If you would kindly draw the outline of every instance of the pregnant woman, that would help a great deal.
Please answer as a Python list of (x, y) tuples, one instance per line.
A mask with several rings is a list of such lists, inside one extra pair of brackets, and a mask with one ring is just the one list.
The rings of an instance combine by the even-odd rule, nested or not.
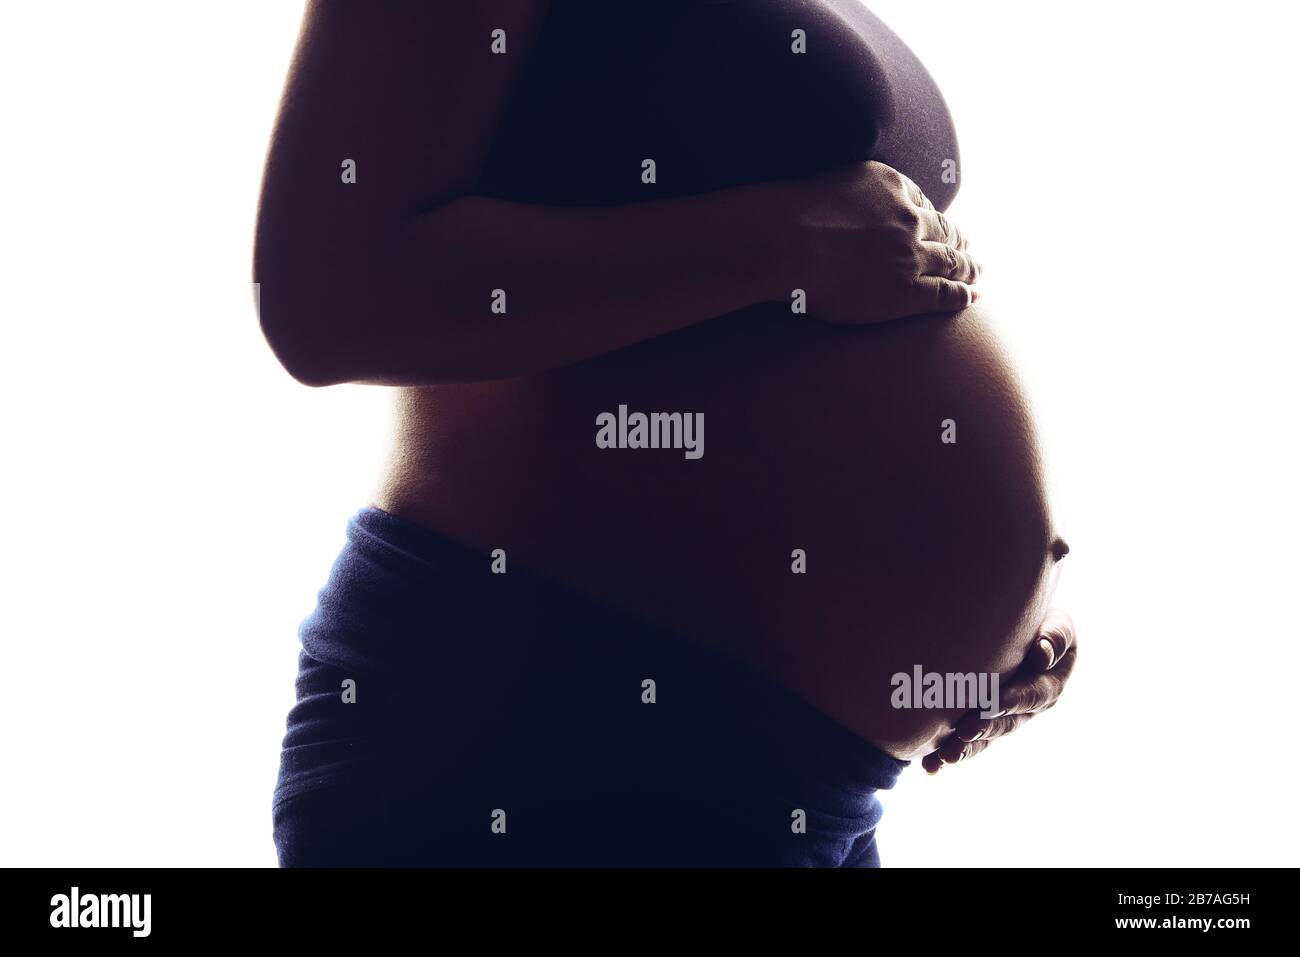
[[(1067, 551), (1050, 521), (1028, 410), (973, 291), (979, 267), (945, 215), (961, 175), (954, 129), (938, 89), (908, 48), (856, 0), (506, 0), (462, 4), (318, 2), (309, 4), (268, 159), (254, 256), (264, 334), (285, 368), (303, 384), (367, 383), (399, 387), (398, 433), (375, 499), (348, 522), (348, 542), (301, 631), (300, 668), (272, 811), (282, 865), (876, 865), (877, 796), (916, 757), (930, 772), (968, 756), (1054, 702), (1075, 658), (1069, 619), (1047, 611), (1055, 563)], [(1000, 677), (999, 717), (981, 717), (970, 700), (900, 708), (894, 676), (916, 672)]]

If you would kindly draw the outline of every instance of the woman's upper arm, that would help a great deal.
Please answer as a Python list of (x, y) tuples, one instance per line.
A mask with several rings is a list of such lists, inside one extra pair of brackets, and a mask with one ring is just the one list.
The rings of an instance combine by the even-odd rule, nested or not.
[(290, 316), (320, 316), (321, 306), (348, 297), (348, 278), (364, 283), (366, 261), (382, 256), (409, 216), (471, 191), (498, 122), (545, 11), (547, 0), (494, 0), (490, 2), (409, 2), (405, 0), (310, 0), (306, 10), (267, 157), (257, 227), (254, 269), (260, 291), (263, 325), (297, 322)]

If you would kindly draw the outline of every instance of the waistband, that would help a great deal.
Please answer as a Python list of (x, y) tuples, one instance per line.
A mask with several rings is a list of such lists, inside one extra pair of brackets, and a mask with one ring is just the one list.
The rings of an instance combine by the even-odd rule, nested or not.
[(347, 521), (347, 541), (299, 634), (304, 652), (317, 661), (391, 682), (419, 684), (430, 695), (453, 695), (500, 670), (508, 657), (527, 655), (527, 685), (550, 689), (531, 709), (569, 708), (575, 721), (638, 721), (641, 712), (627, 709), (629, 682), (639, 689), (643, 676), (655, 676), (664, 719), (676, 721), (697, 750), (751, 750), (830, 787), (861, 793), (890, 788), (910, 762), (897, 759), (862, 739), (771, 678), (744, 663), (670, 633), (634, 615), (589, 599), (536, 573), (511, 565), (506, 574), (492, 574), (490, 556), (383, 510), (367, 506)]

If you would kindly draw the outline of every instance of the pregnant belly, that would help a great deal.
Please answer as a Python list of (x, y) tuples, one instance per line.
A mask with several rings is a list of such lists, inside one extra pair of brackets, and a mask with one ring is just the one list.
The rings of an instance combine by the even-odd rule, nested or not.
[[(946, 732), (961, 708), (895, 709), (894, 674), (1012, 672), (1023, 656), (1046, 598), (1054, 540), (1030, 420), (1019, 389), (980, 309), (865, 328), (833, 327), (792, 317), (783, 307), (760, 307), (558, 372), (509, 382), (404, 390), (396, 455), (377, 504), (486, 551), (503, 547), (511, 560), (754, 664), (852, 730), (900, 758), (922, 753)], [(636, 413), (677, 413), (703, 430), (675, 433), (685, 447), (633, 448)], [(615, 422), (598, 445), (598, 418), (606, 412)]]

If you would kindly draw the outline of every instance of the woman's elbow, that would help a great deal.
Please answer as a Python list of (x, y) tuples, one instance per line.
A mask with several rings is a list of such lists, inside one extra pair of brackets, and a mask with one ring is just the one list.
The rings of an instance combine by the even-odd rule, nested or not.
[(280, 301), (273, 295), (267, 296), (265, 284), (259, 284), (258, 318), (263, 337), (281, 367), (298, 383), (315, 388), (339, 384), (352, 380), (352, 373), (334, 340), (338, 337), (329, 332), (330, 326), (318, 311)]
[[(424, 308), (417, 320), (408, 305), (375, 293), (362, 308), (344, 289), (335, 288), (331, 294), (304, 296), (275, 290), (262, 282), (258, 314), (263, 336), (280, 365), (297, 383), (314, 388), (350, 383), (402, 386), (470, 382), (512, 378), (546, 369), (544, 344), (531, 337), (527, 343), (507, 344), (497, 330), (484, 328), (481, 320), (466, 320), (463, 316)], [(372, 290), (384, 287), (369, 283)]]
[(508, 376), (492, 375), (496, 363), (478, 362), (442, 338), (432, 334), (440, 325), (435, 317), (417, 343), (391, 329), (378, 329), (371, 314), (363, 324), (350, 317), (340, 317), (335, 309), (271, 308), (263, 301), (259, 322), (264, 338), (282, 368), (298, 383), (314, 388), (350, 383), (392, 386), (429, 385)]

